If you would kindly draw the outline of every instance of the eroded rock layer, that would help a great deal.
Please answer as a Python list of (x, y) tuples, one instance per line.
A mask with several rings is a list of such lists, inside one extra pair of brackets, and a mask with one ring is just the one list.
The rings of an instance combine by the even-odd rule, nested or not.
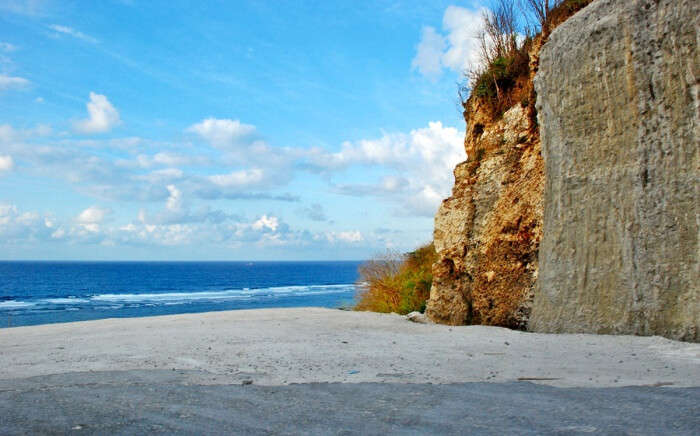
[[(700, 61), (697, 48), (700, 24), (700, 2), (693, 0), (597, 0), (556, 29), (541, 51), (539, 69), (535, 83), (546, 175), (543, 239), (540, 247), (539, 276), (529, 328), (536, 331), (659, 335), (698, 342), (700, 329), (698, 224), (700, 220), (698, 188), (699, 169)], [(464, 207), (465, 214), (474, 208)]]
[(426, 313), (433, 321), (450, 324), (484, 324), (523, 328), (527, 324), (537, 272), (537, 252), (542, 231), (542, 196), (544, 177), (539, 136), (530, 116), (527, 102), (528, 88), (526, 83), (523, 87), (522, 98), (523, 104), (518, 103), (500, 116), (493, 116), (483, 101), (473, 97), (467, 102), (465, 114), (468, 128), (464, 144), (468, 159), (454, 169), (455, 183), (451, 197), (443, 201), (435, 219), (434, 242), (439, 259), (433, 268), (433, 281)]

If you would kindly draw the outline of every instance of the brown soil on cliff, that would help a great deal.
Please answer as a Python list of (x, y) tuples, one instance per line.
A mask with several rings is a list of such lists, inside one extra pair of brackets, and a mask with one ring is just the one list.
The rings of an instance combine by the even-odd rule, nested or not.
[[(478, 99), (472, 97), (467, 104), (469, 128), (465, 141), (468, 160), (455, 168), (455, 185), (452, 196), (444, 201), (436, 217), (434, 238), (439, 260), (433, 267), (433, 287), (426, 314), (433, 320), (450, 324), (482, 324), (522, 328), (526, 326), (537, 273), (537, 253), (542, 233), (544, 173), (539, 134), (535, 125), (531, 122), (530, 109), (519, 104), (509, 109), (499, 118)], [(514, 90), (527, 96), (531, 91), (529, 83)]]
[(538, 69), (540, 48), (553, 29), (591, 1), (589, 0), (567, 0), (549, 13), (547, 24), (540, 35), (526, 41), (510, 59), (500, 60), (501, 65), (488, 65), (472, 83), (472, 93), (464, 104), (467, 127), (464, 147), (469, 159), (454, 168), (455, 183), (451, 197), (444, 200), (435, 218), (434, 241), (438, 259), (433, 268), (433, 282), (426, 312), (433, 321), (450, 324), (480, 324), (519, 328), (527, 328), (538, 272), (538, 252), (542, 233), (545, 174), (535, 108), (536, 96), (532, 82)]

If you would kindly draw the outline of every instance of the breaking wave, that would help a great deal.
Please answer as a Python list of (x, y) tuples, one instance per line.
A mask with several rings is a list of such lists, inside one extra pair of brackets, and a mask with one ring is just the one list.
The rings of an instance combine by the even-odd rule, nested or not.
[(216, 291), (176, 292), (148, 293), (108, 293), (77, 297), (73, 296), (50, 298), (27, 299), (23, 301), (13, 300), (0, 301), (0, 311), (61, 309), (70, 310), (97, 306), (107, 309), (117, 309), (126, 305), (130, 307), (186, 304), (190, 303), (207, 302), (211, 303), (242, 300), (257, 300), (262, 301), (285, 297), (319, 296), (328, 294), (353, 293), (355, 289), (355, 284), (335, 284), (333, 285), (315, 285), (281, 286), (252, 289), (248, 288)]

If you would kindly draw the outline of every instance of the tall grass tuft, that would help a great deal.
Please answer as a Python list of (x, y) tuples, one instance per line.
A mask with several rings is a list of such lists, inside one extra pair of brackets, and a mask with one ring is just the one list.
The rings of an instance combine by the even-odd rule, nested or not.
[(412, 252), (404, 254), (392, 253), (370, 260), (361, 266), (359, 270), (360, 277), (358, 284), (360, 291), (357, 304), (354, 310), (405, 314), (415, 311), (424, 312), (426, 303), (429, 297), (432, 280), (432, 266), (437, 257), (433, 244), (429, 243)]
[(483, 29), (478, 36), (481, 62), (468, 72), (466, 79), (461, 85), (458, 92), (463, 107), (467, 110), (467, 100), (471, 97), (478, 97), (495, 118), (499, 117), (508, 109), (517, 103), (527, 107), (534, 104), (534, 91), (530, 82), (531, 67), (530, 62), (530, 52), (536, 37), (543, 43), (547, 39), (552, 30), (578, 11), (587, 5), (593, 0), (493, 0), (491, 8), (486, 10), (483, 15)]

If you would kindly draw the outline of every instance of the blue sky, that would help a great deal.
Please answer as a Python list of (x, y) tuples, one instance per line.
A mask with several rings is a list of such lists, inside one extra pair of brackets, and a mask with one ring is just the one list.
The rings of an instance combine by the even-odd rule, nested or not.
[(388, 249), (406, 251), (431, 239), (434, 212), (453, 184), (452, 167), (465, 158), (462, 144), (464, 127), (456, 92), (462, 71), (475, 61), (480, 4), (476, 2), (326, 1), (238, 2), (0, 0), (0, 259), (290, 260), (295, 259), (363, 259)]

